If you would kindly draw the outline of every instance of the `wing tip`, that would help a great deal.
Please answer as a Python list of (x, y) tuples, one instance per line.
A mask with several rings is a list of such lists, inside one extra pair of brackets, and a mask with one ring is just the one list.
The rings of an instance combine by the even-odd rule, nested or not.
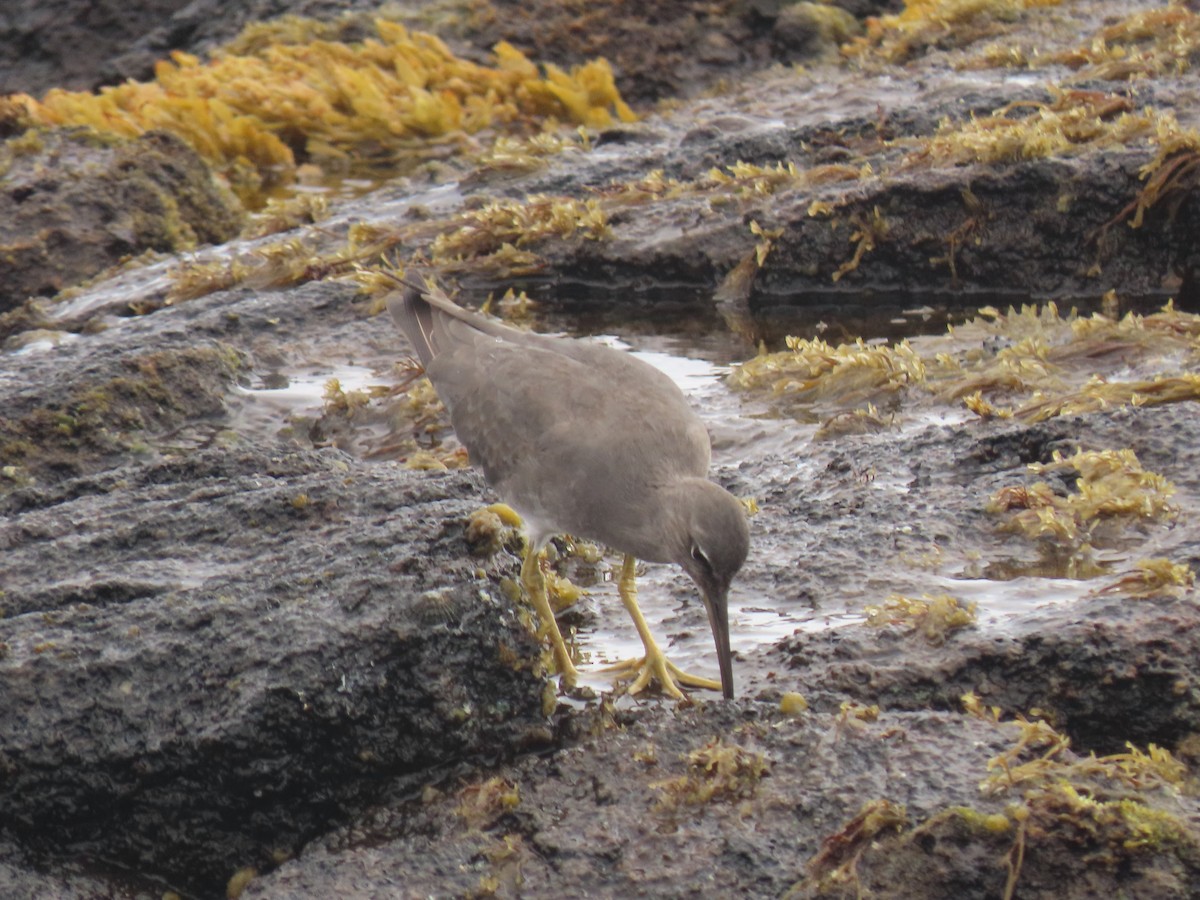
[(385, 302), (393, 321), (406, 336), (424, 366), (428, 366), (437, 351), (433, 344), (432, 324), (429, 307), (422, 291), (405, 281), (402, 289), (388, 296)]

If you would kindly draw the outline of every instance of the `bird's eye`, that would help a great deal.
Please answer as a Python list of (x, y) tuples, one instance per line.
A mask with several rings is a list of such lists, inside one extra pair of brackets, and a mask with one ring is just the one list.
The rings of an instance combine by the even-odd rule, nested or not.
[(708, 559), (698, 545), (693, 544), (690, 551), (692, 559), (711, 571), (711, 565)]

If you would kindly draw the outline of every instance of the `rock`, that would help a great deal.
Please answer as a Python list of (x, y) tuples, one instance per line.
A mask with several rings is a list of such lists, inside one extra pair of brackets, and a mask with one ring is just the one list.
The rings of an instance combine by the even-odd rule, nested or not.
[(850, 629), (832, 638), (797, 635), (778, 645), (789, 677), (812, 698), (813, 685), (831, 706), (850, 698), (894, 709), (959, 708), (963, 694), (974, 691), (982, 704), (1006, 710), (1042, 709), (1081, 751), (1120, 753), (1128, 744), (1174, 746), (1200, 729), (1200, 689), (1191, 661), (1200, 651), (1200, 612), (1192, 600), (1137, 600), (1103, 597), (1064, 607), (1051, 607), (1014, 620), (1000, 633), (955, 635), (942, 647), (928, 647), (918, 636)]
[(242, 223), (242, 207), (229, 191), (217, 186), (207, 165), (184, 141), (164, 133), (148, 133), (134, 140), (98, 135), (85, 128), (34, 131), (0, 145), (0, 167), (5, 189), (0, 194), (0, 246), (6, 278), (0, 288), (0, 312), (15, 306), (28, 297), (51, 295), (125, 259), (148, 250), (171, 251), (191, 250), (204, 243), (220, 243), (236, 235)]
[(336, 451), (283, 453), (216, 448), (147, 466), (139, 464), (21, 494), (0, 530), (5, 562), (0, 674), (5, 700), (0, 718), (0, 791), (8, 832), (36, 855), (98, 859), (211, 897), (240, 867), (270, 867), (337, 822), (347, 822), (380, 800), (380, 787), (470, 760), (494, 763), (549, 743), (535, 645), (491, 583), (449, 559), (466, 555), (462, 529), (477, 484), (460, 474), (438, 479), (393, 468), (365, 469)]
[[(7, 5), (3, 15), (3, 37), (0, 41), (0, 85), (5, 93), (19, 91), (39, 95), (54, 87), (89, 90), (101, 84), (100, 72), (107, 68), (111, 59), (120, 54), (144, 35), (156, 28), (175, 11), (187, 5), (187, 0), (139, 0), (114, 8), (98, 7), (83, 0), (51, 0), (45, 3), (15, 2)], [(141, 67), (123, 73), (133, 77), (144, 76), (154, 60), (144, 60)]]
[(785, 62), (797, 62), (819, 56), (836, 56), (839, 46), (862, 31), (862, 26), (851, 13), (837, 6), (822, 3), (800, 2), (790, 4), (782, 8), (773, 25), (772, 33), (777, 57)]
[[(1061, 747), (1043, 777), (1062, 779), (1069, 789), (1060, 796), (1038, 776), (1009, 788), (995, 759), (1024, 763), (1045, 746), (1017, 751), (1025, 726), (950, 713), (849, 711), (792, 716), (778, 709), (778, 692), (754, 702), (708, 703), (667, 716), (644, 712), (591, 720), (593, 737), (542, 758), (528, 758), (494, 775), (428, 794), (354, 829), (335, 832), (314, 843), (303, 856), (250, 883), (244, 897), (271, 900), (300, 896), (368, 896), (384, 890), (430, 895), (554, 898), (580, 884), (590, 897), (694, 896), (841, 897), (859, 881), (885, 897), (899, 884), (916, 885), (906, 897), (946, 896), (947, 886), (963, 899), (999, 896), (1010, 876), (1005, 863), (1019, 843), (1025, 859), (1013, 874), (1024, 895), (1084, 899), (1106, 885), (1184, 897), (1198, 875), (1196, 831), (1187, 823), (1197, 804), (1142, 768), (1143, 790), (1130, 788), (1091, 760)], [(1162, 846), (1121, 845), (1146, 820), (1159, 823)], [(1077, 789), (1096, 799), (1072, 804), (1068, 790)], [(1092, 856), (1099, 846), (1110, 855), (1101, 863)]]
[[(1047, 58), (1150, 4), (1075, 3), (1068, 18), (1036, 6), (946, 30), (936, 17), (875, 28), (855, 65), (768, 66), (777, 38), (802, 47), (810, 36), (776, 4), (669, 3), (618, 17), (615, 4), (504, 3), (478, 5), (444, 35), (457, 47), (508, 38), (568, 65), (604, 52), (631, 98), (686, 97), (603, 134), (488, 156), (484, 141), (373, 189), (336, 194), (318, 225), (126, 269), (68, 298), (29, 302), (0, 322), (0, 731), (0, 896), (161, 897), (169, 890), (197, 896), (562, 895), (835, 896), (864, 892), (964, 897), (1194, 896), (1196, 882), (1196, 591), (1181, 577), (1167, 597), (1119, 598), (1106, 585), (1140, 558), (1200, 566), (1200, 420), (1191, 401), (1154, 406), (1158, 393), (1039, 423), (965, 411), (960, 394), (890, 381), (870, 415), (855, 418), (863, 394), (789, 410), (786, 384), (765, 399), (712, 382), (700, 392), (721, 483), (756, 503), (752, 554), (734, 586), (738, 700), (674, 705), (581, 692), (547, 719), (536, 645), (518, 620), (515, 542), (488, 527), (467, 537), (468, 513), (494, 498), (475, 472), (408, 473), (389, 460), (423, 452), (428, 466), (460, 464), (432, 401), (398, 362), (407, 348), (345, 276), (352, 264), (432, 255), (433, 243), (507, 210), (530, 227), (509, 249), (443, 261), (469, 304), (511, 286), (532, 294), (536, 329), (612, 333), (643, 349), (662, 348), (639, 330), (656, 315), (687, 336), (683, 351), (722, 365), (788, 333), (841, 341), (934, 330), (987, 303), (1106, 298), (1105, 311), (1195, 301), (1195, 207), (1185, 152), (1143, 179), (1158, 150), (1146, 130), (1125, 143), (1087, 142), (1151, 106), (1188, 124), (1194, 72), (1139, 78), (1136, 109), (1121, 82), (1064, 85), (1062, 67), (987, 68), (1027, 45)], [(1050, 541), (1004, 532), (987, 498), (1044, 476), (1057, 497), (1075, 489), (1070, 474), (1027, 469), (1076, 450), (1134, 449), (1147, 471), (1172, 482), (1179, 515), (1131, 519), (1080, 554), (1107, 577), (1079, 582)], [(1051, 346), (1028, 388), (1053, 390), (1066, 358), (1110, 380), (1194, 373), (1193, 322), (1176, 319), (1171, 354), (1144, 359), (1164, 333), (1148, 328), (1072, 350)], [(703, 611), (679, 573), (648, 567), (641, 594), (653, 628), (681, 662), (697, 643), (712, 654)], [(940, 591), (979, 601), (980, 622), (931, 645), (907, 627), (863, 625), (867, 604)], [(1067, 113), (1075, 142), (1059, 156), (979, 162), (967, 127), (1006, 108), (993, 130)], [(625, 625), (600, 566), (580, 607)], [(953, 351), (985, 362), (1023, 338), (1003, 333)], [(161, 24), (169, 31), (201, 16), (224, 28), (207, 1)], [(747, 327), (738, 346), (713, 308), (717, 285), (721, 312)], [(998, 408), (1013, 387), (1003, 379), (979, 382)], [(582, 236), (570, 217), (586, 203), (595, 227)], [(828, 411), (852, 418), (810, 440)]]
[(499, 588), (519, 563), (508, 551), (484, 560), (471, 556), (466, 539), (467, 514), (482, 505), (482, 480), (472, 472), (431, 475), (375, 464), (273, 435), (285, 422), (235, 438), (230, 428), (266, 336), (294, 340), (322, 319), (325, 331), (362, 320), (346, 313), (348, 290), (323, 287), (315, 295), (214, 294), (151, 317), (125, 319), (54, 348), (4, 354), (0, 427), (0, 547), (4, 560), (0, 598), (0, 802), (8, 812), (0, 838), (17, 842), (0, 894), (39, 883), (23, 875), (22, 858), (65, 874), (70, 860), (121, 867), (139, 890), (157, 883), (212, 897), (242, 868), (268, 869), (337, 822), (348, 823), (390, 791), (541, 748), (556, 740), (544, 715), (538, 648)]
[(141, 81), (153, 77), (154, 64), (176, 50), (195, 52), (232, 39), (246, 24), (289, 14), (331, 19), (358, 7), (370, 14), (378, 11), (378, 4), (364, 0), (252, 0), (234, 7), (216, 0), (133, 0), (120, 6), (119, 10), (99, 7), (87, 0), (51, 0), (44, 2), (14, 0), (5, 7), (0, 36), (0, 88), (4, 92), (19, 91), (39, 96), (49, 89), (92, 90), (130, 78)]

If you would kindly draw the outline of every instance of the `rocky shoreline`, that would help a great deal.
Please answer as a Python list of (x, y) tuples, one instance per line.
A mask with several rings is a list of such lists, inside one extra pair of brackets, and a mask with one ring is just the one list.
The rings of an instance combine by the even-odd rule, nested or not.
[[(838, 58), (854, 31), (802, 30), (784, 4), (671, 4), (662, 21), (607, 11), (529, 15), (503, 3), (426, 7), (422, 22), (477, 59), (501, 37), (564, 66), (607, 54), (641, 121), (492, 145), (494, 134), (454, 140), (404, 175), (344, 184), (306, 212), (220, 246), (250, 213), (200, 174), (198, 157), (174, 138), (148, 138), (168, 161), (130, 146), (15, 137), (4, 171), (7, 202), (48, 211), (3, 240), (45, 248), (0, 322), (0, 891), (10, 897), (593, 896), (1200, 897), (1195, 589), (1181, 571), (1197, 568), (1198, 421), (1185, 388), (1176, 403), (1149, 393), (1155, 378), (1186, 386), (1197, 370), (1194, 148), (1161, 157), (1167, 139), (1195, 128), (1195, 75), (1187, 67), (1135, 81), (1072, 80), (1077, 67), (969, 68), (994, 41), (1061, 54), (1124, 17), (1174, 10), (1178, 36), (1192, 26), (1179, 5), (1036, 4), (944, 30), (939, 38), (864, 22), (867, 56)], [(512, 586), (520, 546), (507, 535), (481, 549), (467, 534), (471, 513), (495, 497), (456, 452), (436, 403), (401, 364), (408, 348), (378, 312), (379, 271), (412, 258), (431, 266), (475, 306), (491, 294), (510, 316), (532, 299), (534, 328), (573, 330), (600, 306), (617, 334), (638, 348), (644, 322), (723, 335), (713, 363), (750, 359), (759, 341), (779, 351), (783, 332), (831, 340), (784, 351), (884, 368), (897, 359), (833, 346), (862, 322), (903, 315), (909, 335), (989, 304), (1053, 299), (1119, 315), (1175, 300), (1177, 316), (1074, 345), (1002, 312), (985, 338), (965, 325), (945, 346), (912, 342), (927, 367), (961, 365), (955, 389), (907, 376), (867, 383), (826, 371), (734, 388), (719, 379), (696, 397), (714, 434), (715, 479), (756, 504), (750, 557), (732, 595), (738, 699), (674, 703), (589, 691), (557, 697)], [(1128, 451), (1163, 486), (1154, 509), (1078, 523), (1085, 536), (1019, 532), (1014, 517), (1081, 493), (1072, 454)], [(127, 223), (73, 216), (111, 255), (71, 274), (50, 254), (56, 229), (94, 188), (49, 189), (71, 178), (145, 172), (110, 164), (115, 151), (166, 175), (149, 191), (104, 193), (111, 212), (158, 205), (174, 244), (137, 243)], [(681, 576), (661, 571), (644, 592), (661, 636), (702, 669), (711, 662), (702, 609)], [(1017, 122), (1065, 127), (1071, 145), (1048, 155), (969, 161), (954, 155), (986, 133), (1007, 135)], [(180, 18), (148, 4), (143, 45), (205, 51), (246, 24), (216, 21), (178, 44)], [(928, 633), (886, 601), (952, 593), (977, 622)], [(1038, 419), (1020, 404), (1084, 397), (1089, 371), (1138, 389)], [(599, 562), (591, 597), (568, 613), (583, 637), (618, 614)], [(368, 4), (296, 4), (297, 14), (364, 13)], [(1140, 562), (1169, 560), (1179, 580), (1150, 583)], [(362, 20), (339, 19), (329, 36), (361, 41)], [(162, 199), (201, 182), (209, 205)], [(687, 59), (665, 77), (647, 48)], [(1017, 358), (1002, 380), (976, 374)], [(1054, 320), (1063, 335), (1100, 327)], [(764, 621), (787, 636), (754, 639)], [(557, 566), (578, 578), (567, 546)]]

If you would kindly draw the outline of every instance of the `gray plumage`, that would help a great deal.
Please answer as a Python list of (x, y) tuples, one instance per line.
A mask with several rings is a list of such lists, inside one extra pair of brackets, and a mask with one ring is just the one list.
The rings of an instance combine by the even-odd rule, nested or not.
[(630, 354), (596, 343), (523, 332), (458, 307), (438, 291), (406, 288), (388, 300), (389, 312), (408, 337), (446, 408), (457, 435), (496, 492), (523, 517), (536, 551), (554, 534), (565, 533), (597, 541), (646, 561), (680, 563), (700, 588), (716, 635), (726, 696), (733, 694), (728, 659), (726, 591), (748, 552), (748, 529), (740, 502), (706, 478), (711, 455), (707, 431), (671, 378)]

